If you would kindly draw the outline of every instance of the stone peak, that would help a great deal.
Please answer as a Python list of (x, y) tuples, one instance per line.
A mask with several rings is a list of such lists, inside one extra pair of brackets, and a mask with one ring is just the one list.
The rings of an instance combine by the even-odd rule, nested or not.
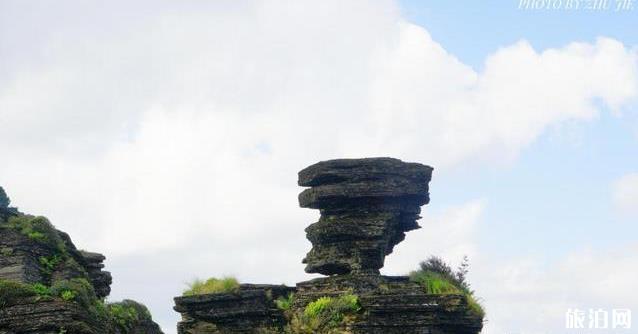
[(419, 163), (408, 163), (392, 158), (365, 158), (361, 159), (342, 159), (323, 161), (308, 167), (299, 172), (299, 185), (308, 187), (299, 196), (300, 207), (321, 209), (321, 219), (306, 229), (307, 237), (312, 243), (313, 247), (304, 260), (307, 272), (334, 275), (354, 273), (367, 273), (377, 274), (384, 263), (385, 256), (391, 253), (395, 245), (404, 240), (405, 232), (419, 228), (418, 222), (421, 205), (429, 203), (429, 184), (433, 168)]

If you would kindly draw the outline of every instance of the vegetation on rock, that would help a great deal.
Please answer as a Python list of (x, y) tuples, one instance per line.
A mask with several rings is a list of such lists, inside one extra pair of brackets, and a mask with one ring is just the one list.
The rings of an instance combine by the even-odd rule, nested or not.
[(276, 303), (277, 308), (285, 312), (290, 310), (292, 307), (294, 300), (295, 296), (294, 292), (287, 295), (289, 296), (284, 297), (282, 296), (275, 300), (275, 305)]
[[(128, 300), (120, 303), (108, 304), (103, 301), (110, 291), (111, 274), (102, 270), (104, 255), (78, 251), (67, 234), (58, 230), (44, 217), (23, 214), (13, 208), (8, 208), (9, 200), (0, 186), (0, 254), (3, 258), (1, 269), (11, 268), (0, 273), (0, 311), (7, 310), (7, 314), (0, 312), (0, 321), (6, 328), (18, 332), (55, 328), (61, 333), (107, 333), (111, 334), (144, 333), (161, 333), (159, 327), (152, 321), (149, 313), (145, 306)], [(9, 314), (10, 318), (1, 318)]]
[(106, 309), (109, 317), (114, 325), (118, 328), (121, 333), (129, 333), (138, 322), (145, 320), (152, 320), (151, 314), (145, 306), (132, 300), (124, 300), (121, 302), (106, 304)]
[(38, 295), (38, 292), (33, 286), (17, 282), (6, 280), (0, 279), (0, 309), (11, 305), (19, 299)]
[(220, 279), (216, 278), (210, 278), (205, 281), (197, 279), (192, 282), (188, 284), (188, 289), (183, 292), (183, 296), (189, 296), (207, 294), (230, 293), (239, 291), (240, 285), (237, 279), (233, 277), (225, 277)]
[(435, 256), (431, 256), (425, 261), (421, 262), (419, 270), (410, 273), (410, 279), (423, 287), (426, 293), (433, 294), (458, 294), (466, 297), (470, 311), (474, 314), (482, 318), (485, 314), (484, 309), (474, 295), (474, 291), (470, 289), (470, 286), (466, 279), (469, 266), (468, 258), (466, 256), (459, 268), (455, 271), (443, 260)]
[(74, 278), (69, 280), (61, 280), (57, 281), (50, 287), (41, 283), (28, 284), (0, 279), (0, 307), (9, 306), (23, 298), (36, 297), (37, 300), (58, 299), (69, 302), (74, 302), (87, 309), (96, 320), (102, 320), (105, 316), (103, 309), (103, 301), (97, 298), (92, 285), (86, 279), (80, 278)]
[(290, 322), (285, 331), (290, 334), (305, 334), (320, 333), (329, 334), (348, 333), (344, 326), (351, 321), (361, 309), (359, 302), (358, 296), (351, 294), (345, 294), (337, 297), (322, 297), (310, 303), (301, 311), (294, 312), (290, 317)]
[(41, 216), (23, 215), (17, 215), (9, 218), (7, 222), (7, 227), (18, 231), (32, 240), (55, 249), (62, 255), (66, 253), (66, 247), (64, 242), (58, 232), (48, 220), (47, 218)]

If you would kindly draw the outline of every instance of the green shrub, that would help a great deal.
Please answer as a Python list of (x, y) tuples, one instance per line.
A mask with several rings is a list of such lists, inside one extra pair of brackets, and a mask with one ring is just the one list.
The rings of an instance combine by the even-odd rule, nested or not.
[(204, 281), (197, 279), (192, 282), (193, 283), (188, 284), (189, 288), (183, 292), (183, 296), (189, 296), (205, 294), (230, 293), (239, 291), (240, 285), (237, 279), (232, 277), (226, 277), (221, 279), (213, 278)]
[(471, 290), (469, 284), (466, 280), (466, 276), (468, 272), (468, 261), (466, 256), (463, 262), (456, 272), (446, 263), (438, 257), (430, 257), (429, 259), (421, 263), (419, 270), (410, 273), (410, 279), (423, 287), (426, 293), (431, 294), (451, 294), (464, 295), (467, 301), (469, 311), (476, 316), (483, 318), (485, 314), (483, 307), (474, 296), (474, 291)]
[(41, 283), (36, 283), (31, 286), (31, 287), (35, 293), (39, 296), (47, 297), (52, 295), (50, 288), (45, 285)]
[(95, 296), (92, 285), (84, 279), (76, 278), (76, 279), (56, 281), (51, 288), (41, 283), (28, 284), (6, 280), (0, 280), (0, 306), (4, 306), (9, 305), (21, 298), (34, 297), (43, 298), (60, 298), (66, 301), (75, 301), (85, 307), (91, 307), (97, 299)]
[(74, 300), (77, 296), (77, 292), (70, 290), (64, 290), (66, 291), (62, 291), (60, 296), (63, 300), (68, 301)]
[(474, 294), (466, 294), (468, 305), (469, 308), (471, 313), (482, 318), (484, 318), (485, 314), (484, 308), (483, 307), (479, 301), (472, 295)]
[(11, 216), (7, 222), (9, 227), (18, 231), (32, 240), (46, 245), (56, 250), (61, 255), (66, 254), (66, 247), (64, 242), (54, 227), (45, 217), (27, 215)]
[(288, 333), (300, 334), (323, 333), (341, 333), (340, 328), (360, 311), (361, 307), (357, 296), (352, 294), (346, 294), (338, 297), (322, 297), (308, 304), (302, 312), (298, 312), (292, 315), (292, 319), (286, 329)]
[(83, 306), (89, 308), (93, 307), (97, 298), (93, 286), (85, 278), (75, 278), (68, 280), (60, 280), (54, 282), (50, 289), (53, 296), (59, 297), (69, 301), (74, 301)]
[(0, 308), (2, 308), (11, 305), (21, 298), (31, 297), (37, 295), (36, 291), (30, 285), (12, 281), (0, 279)]
[(43, 272), (46, 276), (49, 276), (56, 268), (60, 263), (62, 260), (61, 256), (57, 255), (47, 256), (43, 256), (39, 257), (39, 262)]
[(119, 328), (121, 332), (126, 333), (130, 331), (133, 327), (136, 322), (139, 321), (139, 315), (136, 308), (130, 306), (125, 304), (119, 303), (116, 303), (107, 305), (107, 310), (111, 319), (113, 324)]
[(121, 333), (129, 333), (139, 321), (146, 320), (152, 320), (151, 314), (143, 304), (130, 300), (122, 300), (124, 301), (107, 304), (105, 306), (107, 315), (113, 325), (118, 328)]
[(433, 294), (464, 294), (464, 292), (451, 281), (444, 277), (438, 273), (430, 272), (417, 271), (410, 274), (411, 280), (418, 283), (425, 288), (426, 293)]
[(283, 311), (287, 311), (291, 309), (295, 297), (294, 293), (290, 293), (287, 297), (280, 296), (275, 302), (277, 308)]
[(427, 260), (420, 263), (420, 272), (430, 272), (438, 274), (443, 279), (450, 282), (455, 286), (464, 291), (470, 291), (470, 286), (466, 279), (469, 266), (469, 261), (467, 256), (464, 257), (463, 261), (457, 270), (455, 271), (444, 261), (440, 258), (435, 256), (430, 256)]
[(0, 248), (0, 255), (7, 256), (11, 256), (13, 253), (13, 249), (8, 247), (3, 247), (5, 248)]

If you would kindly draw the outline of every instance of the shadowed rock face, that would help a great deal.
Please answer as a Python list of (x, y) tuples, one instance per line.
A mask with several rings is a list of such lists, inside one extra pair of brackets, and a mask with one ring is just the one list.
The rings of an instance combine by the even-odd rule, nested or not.
[(238, 292), (215, 294), (176, 297), (174, 310), (183, 314), (182, 321), (178, 323), (178, 333), (185, 334), (232, 333), (281, 333), (286, 321), (282, 311), (277, 308), (274, 301), (280, 297), (286, 297), (290, 293), (294, 292), (293, 288), (280, 285), (270, 285), (242, 284)]
[(301, 207), (320, 209), (321, 219), (306, 229), (307, 237), (314, 246), (303, 261), (306, 265), (306, 272), (328, 275), (356, 273), (376, 273), (383, 267), (385, 256), (391, 253), (395, 245), (404, 240), (406, 232), (420, 228), (416, 221), (419, 217), (420, 207), (429, 202), (429, 183), (432, 173), (431, 167), (416, 163), (407, 163), (391, 158), (367, 158), (363, 159), (341, 159), (320, 162), (299, 172), (299, 185), (309, 187), (299, 195), (299, 202)]
[[(162, 334), (161, 328), (153, 322), (145, 307), (132, 301), (124, 301), (130, 306), (147, 311), (138, 313), (139, 317), (129, 322), (125, 330), (112, 321), (97, 312), (97, 303), (110, 294), (112, 278), (108, 271), (103, 270), (105, 257), (101, 254), (78, 250), (67, 233), (57, 230), (45, 218), (26, 215), (11, 207), (4, 190), (0, 186), (0, 284), (0, 334), (36, 333), (41, 334)], [(87, 297), (96, 305), (83, 305), (79, 300), (29, 293), (16, 294), (19, 288), (33, 287), (36, 283), (40, 286), (52, 287), (55, 283), (74, 281), (86, 282)], [(25, 225), (21, 227), (14, 222), (19, 219), (31, 221), (31, 226)]]

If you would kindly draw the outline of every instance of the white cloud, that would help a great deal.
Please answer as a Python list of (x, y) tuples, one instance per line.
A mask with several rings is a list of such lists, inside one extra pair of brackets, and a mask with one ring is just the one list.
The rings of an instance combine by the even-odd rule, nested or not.
[[(181, 254), (171, 275), (166, 275), (162, 298), (179, 293), (181, 282), (195, 276), (220, 275), (235, 270), (245, 280), (293, 282), (304, 278), (300, 260), (309, 248), (302, 229), (317, 218), (318, 212), (296, 208), (296, 172), (310, 163), (335, 157), (390, 156), (432, 164), (440, 174), (448, 167), (481, 159), (498, 162), (511, 159), (551, 126), (564, 122), (595, 119), (601, 103), (617, 109), (638, 95), (637, 56), (616, 40), (602, 38), (593, 43), (578, 43), (539, 52), (524, 41), (502, 48), (486, 59), (485, 71), (477, 72), (448, 53), (423, 28), (404, 21), (393, 2), (337, 1), (313, 2), (313, 8), (295, 1), (228, 4), (213, 2), (197, 9), (186, 4), (139, 2), (124, 11), (116, 1), (97, 10), (77, 4), (65, 6), (58, 3), (37, 11), (5, 2), (0, 7), (0, 51), (6, 60), (0, 67), (6, 74), (0, 78), (0, 157), (0, 182), (23, 211), (46, 214), (54, 223), (71, 234), (79, 246), (105, 252), (115, 268), (116, 295), (129, 290), (120, 277), (141, 279), (145, 273), (122, 265), (127, 257), (140, 257), (152, 264), (158, 255)], [(472, 243), (438, 244), (431, 239), (430, 228), (466, 241), (483, 208), (480, 200), (450, 209), (431, 222), (426, 214), (423, 230), (409, 234), (406, 243), (399, 245), (386, 271), (404, 271), (423, 258), (423, 249), (453, 257), (478, 253)], [(151, 304), (155, 313), (167, 308), (165, 301)]]
[(466, 255), (472, 260), (478, 253), (476, 245), (476, 232), (482, 214), (486, 206), (486, 200), (474, 200), (463, 204), (449, 207), (439, 213), (432, 215), (428, 207), (424, 208), (424, 218), (418, 221), (422, 228), (408, 233), (405, 241), (396, 246), (394, 251), (386, 260), (386, 264), (383, 270), (384, 274), (395, 275), (404, 275), (417, 268), (419, 263), (431, 255), (439, 256), (454, 266), (458, 265)]
[(613, 202), (618, 211), (624, 214), (632, 216), (638, 216), (638, 173), (630, 173), (617, 180), (613, 185)]
[[(474, 264), (474, 268), (479, 270), (472, 275), (473, 286), (483, 297), (489, 320), (484, 331), (491, 334), (512, 333), (566, 333), (565, 316), (567, 310), (576, 308), (587, 312), (591, 309), (602, 309), (610, 312), (614, 309), (638, 309), (638, 300), (633, 292), (633, 287), (638, 279), (638, 261), (635, 256), (638, 249), (638, 245), (634, 244), (607, 250), (584, 249), (575, 251), (548, 264), (538, 259), (532, 258), (506, 262), (490, 259)], [(578, 332), (587, 333), (600, 333), (600, 329), (585, 329)], [(609, 333), (622, 333), (623, 330), (610, 330)]]
[[(534, 255), (514, 259), (506, 254), (487, 253), (479, 249), (479, 230), (489, 228), (483, 217), (488, 207), (485, 200), (473, 200), (461, 205), (450, 207), (438, 214), (429, 215), (427, 207), (425, 216), (420, 223), (423, 229), (409, 233), (405, 242), (400, 244), (386, 261), (386, 267), (382, 270), (387, 274), (403, 274), (416, 268), (418, 261), (431, 254), (439, 255), (454, 266), (458, 265), (464, 254), (470, 257), (469, 281), (487, 311), (487, 321), (483, 332), (493, 334), (519, 333), (524, 334), (565, 333), (565, 314), (568, 308), (585, 310), (601, 308), (610, 312), (614, 309), (638, 309), (638, 300), (632, 290), (638, 278), (638, 243), (604, 249), (583, 248), (548, 259)], [(587, 333), (595, 333), (599, 330), (581, 331)]]

